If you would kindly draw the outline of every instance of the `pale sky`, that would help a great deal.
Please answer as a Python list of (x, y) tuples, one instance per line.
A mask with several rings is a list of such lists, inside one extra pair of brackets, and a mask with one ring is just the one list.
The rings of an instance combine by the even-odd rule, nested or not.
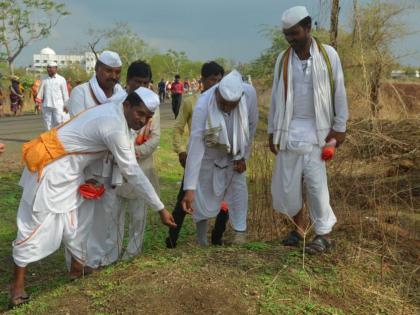
[[(320, 4), (326, 0), (304, 0), (298, 1), (286, 0), (156, 0), (68, 0), (64, 2), (71, 14), (60, 21), (49, 38), (35, 43), (25, 49), (17, 60), (17, 65), (26, 66), (31, 64), (33, 54), (48, 46), (55, 50), (58, 55), (82, 50), (87, 44), (89, 37), (87, 33), (90, 27), (99, 28), (106, 28), (119, 21), (125, 22), (149, 44), (163, 52), (170, 48), (179, 51), (185, 51), (190, 58), (196, 60), (208, 60), (218, 57), (223, 57), (241, 62), (247, 62), (257, 57), (266, 48), (270, 46), (270, 42), (260, 33), (264, 26), (280, 26), (280, 18), (283, 11), (288, 8), (295, 5), (305, 5), (314, 19), (329, 25), (329, 19), (327, 9), (320, 10)], [(420, 32), (401, 40), (396, 46), (400, 55), (418, 51), (417, 55), (404, 58), (402, 62), (406, 64), (420, 66)], [(341, 0), (340, 25), (348, 28), (353, 0)], [(412, 30), (420, 30), (420, 10), (413, 11), (404, 17)], [(363, 4), (370, 0), (360, 0)]]

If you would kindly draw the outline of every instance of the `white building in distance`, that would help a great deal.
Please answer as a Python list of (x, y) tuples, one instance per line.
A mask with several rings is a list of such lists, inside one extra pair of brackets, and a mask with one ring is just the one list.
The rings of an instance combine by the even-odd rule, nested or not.
[(46, 68), (48, 63), (53, 61), (57, 63), (58, 67), (61, 68), (72, 66), (79, 66), (87, 72), (93, 72), (95, 67), (96, 61), (95, 55), (91, 52), (86, 52), (82, 55), (57, 55), (53, 49), (46, 47), (41, 50), (39, 54), (33, 54), (33, 62), (30, 70), (38, 72), (43, 72)]

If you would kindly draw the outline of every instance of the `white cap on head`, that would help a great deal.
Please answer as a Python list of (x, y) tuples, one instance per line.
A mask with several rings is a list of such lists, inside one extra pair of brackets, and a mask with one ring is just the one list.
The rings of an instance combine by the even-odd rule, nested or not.
[(291, 8), (290, 8), (283, 13), (282, 18), (282, 28), (284, 29), (288, 29), (294, 26), (300, 22), (300, 21), (309, 16), (309, 14), (305, 6), (296, 6)]
[(122, 66), (122, 63), (120, 57), (117, 52), (109, 51), (106, 50), (102, 52), (98, 58), (99, 61), (108, 66), (114, 68), (118, 68)]
[(241, 74), (237, 70), (233, 70), (223, 78), (220, 82), (218, 88), (219, 91), (224, 100), (232, 102), (237, 101), (240, 99), (244, 91), (243, 82)]
[(141, 99), (145, 105), (151, 112), (155, 112), (155, 111), (160, 104), (160, 100), (158, 95), (154, 92), (147, 88), (141, 87), (137, 89), (136, 88), (135, 92)]
[(57, 62), (53, 61), (49, 61), (51, 62), (48, 62), (47, 67), (57, 67)]

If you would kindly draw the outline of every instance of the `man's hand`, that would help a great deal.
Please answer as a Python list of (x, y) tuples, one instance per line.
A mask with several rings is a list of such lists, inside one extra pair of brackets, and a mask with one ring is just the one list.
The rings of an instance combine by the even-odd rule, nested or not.
[(182, 152), (178, 154), (179, 160), (180, 163), (183, 168), (185, 168), (187, 158), (187, 154), (186, 152)]
[(191, 214), (195, 211), (194, 210), (192, 207), (195, 197), (195, 191), (193, 190), (186, 190), (185, 193), (184, 197), (181, 202), (183, 210), (187, 213)]
[(269, 134), (269, 146), (270, 150), (273, 154), (277, 155), (278, 152), (273, 142), (273, 134)]
[(177, 225), (174, 220), (173, 216), (165, 209), (163, 209), (159, 211), (160, 218), (162, 223), (167, 226), (174, 229), (175, 227), (176, 229)]
[(4, 152), (5, 152), (5, 145), (2, 143), (0, 143), (0, 154)]
[(239, 172), (237, 173), (242, 173), (246, 171), (246, 161), (243, 159), (239, 160), (235, 160), (234, 163), (234, 171)]
[(337, 142), (336, 147), (338, 148), (345, 140), (346, 132), (338, 132), (331, 129), (331, 130), (325, 140), (327, 144), (331, 139), (332, 138), (336, 139)]

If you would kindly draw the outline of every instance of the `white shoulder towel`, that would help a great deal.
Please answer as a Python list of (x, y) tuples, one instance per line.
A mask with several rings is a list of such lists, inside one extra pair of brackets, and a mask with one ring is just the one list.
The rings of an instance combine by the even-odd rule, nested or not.
[[(319, 145), (322, 146), (325, 144), (325, 132), (332, 126), (334, 119), (329, 77), (326, 63), (317, 45), (316, 41), (312, 38), (312, 44), (310, 50), (311, 55), (313, 60), (312, 65), (314, 96), (314, 102), (316, 117), (317, 136)], [(292, 56), (288, 59), (287, 93), (285, 95), (283, 74), (285, 70), (280, 64), (281, 69), (280, 78), (278, 82), (276, 99), (277, 105), (275, 108), (273, 124), (274, 124), (273, 135), (273, 141), (275, 145), (279, 146), (280, 150), (285, 150), (287, 142), (289, 126), (293, 115), (293, 83)], [(284, 99), (287, 94), (287, 100)]]
[(226, 147), (226, 152), (232, 154), (235, 159), (244, 158), (245, 156), (246, 148), (249, 142), (248, 110), (245, 96), (242, 96), (238, 105), (230, 114), (233, 115), (233, 132), (232, 143), (230, 143), (227, 132), (226, 124), (222, 112), (218, 107), (215, 95), (216, 88), (209, 98), (208, 105), (208, 115), (206, 123), (206, 127), (204, 136), (205, 144), (209, 147), (220, 145)]
[[(96, 75), (95, 73), (91, 79), (90, 79), (89, 83), (96, 98), (100, 104), (102, 104), (107, 103), (112, 101), (112, 97), (108, 98), (105, 94), (105, 93), (99, 85), (98, 81), (97, 80)], [(113, 95), (114, 96), (119, 93), (124, 91), (124, 90), (121, 85), (117, 83), (114, 88)]]

